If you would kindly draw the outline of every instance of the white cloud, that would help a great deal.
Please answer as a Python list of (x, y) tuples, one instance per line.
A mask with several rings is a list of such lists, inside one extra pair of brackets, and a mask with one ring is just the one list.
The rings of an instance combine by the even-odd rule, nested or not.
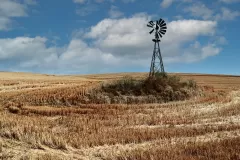
[(6, 17), (1, 17), (0, 15), (0, 31), (3, 30), (7, 30), (9, 25), (11, 24), (11, 20), (10, 19)]
[(78, 3), (82, 4), (87, 0), (73, 0), (74, 3)]
[(214, 44), (208, 44), (208, 45), (203, 47), (202, 49), (201, 47), (202, 55), (201, 53), (201, 58), (204, 59), (210, 56), (213, 56), (219, 54), (221, 50), (221, 48), (217, 48)]
[(182, 42), (191, 40), (199, 36), (204, 35), (213, 35), (215, 31), (217, 24), (217, 22), (216, 21), (212, 21), (194, 20), (179, 20), (177, 21), (173, 21), (168, 24), (168, 31), (166, 34), (166, 40), (164, 41), (171, 43), (171, 42), (178, 41)]
[(223, 7), (221, 9), (221, 13), (216, 15), (216, 20), (233, 20), (240, 16), (240, 12), (238, 11), (231, 11), (230, 9)]
[(76, 68), (81, 68), (82, 66), (89, 65), (89, 66), (92, 65), (93, 69), (97, 65), (101, 66), (105, 64), (106, 65), (112, 65), (116, 64), (117, 60), (112, 54), (103, 52), (97, 48), (93, 48), (87, 45), (86, 43), (79, 39), (73, 39), (70, 43), (67, 48), (60, 57), (59, 61), (62, 64), (68, 65), (71, 64), (75, 65)]
[(121, 0), (125, 3), (131, 3), (135, 2), (135, 0)]
[(85, 6), (83, 6), (77, 9), (76, 12), (78, 15), (82, 16), (86, 16), (92, 13), (93, 12), (98, 10), (98, 7), (95, 5), (88, 4)]
[(220, 2), (229, 3), (227, 4), (234, 3), (240, 2), (240, 0), (219, 0)]
[(14, 1), (8, 0), (1, 0), (0, 11), (0, 16), (7, 17), (18, 17), (25, 16), (27, 15), (25, 6), (22, 4)]
[(97, 3), (110, 2), (112, 3), (116, 1), (114, 0), (95, 0), (96, 4)]
[(9, 39), (11, 38), (5, 39), (0, 39), (0, 59), (2, 60), (12, 58), (12, 57), (17, 58), (22, 58), (26, 59), (37, 58), (44, 56), (48, 56), (48, 53), (45, 44), (47, 40), (46, 38), (40, 37), (31, 38), (27, 37), (16, 37), (18, 38)]
[(224, 20), (233, 20), (240, 16), (240, 12), (238, 11), (233, 11), (229, 9), (224, 7), (220, 8), (220, 12), (218, 12), (218, 14), (216, 9), (211, 9), (206, 6), (206, 5), (201, 2), (194, 2), (196, 3), (192, 3), (191, 6), (185, 7), (183, 11), (191, 14), (191, 16), (204, 19), (205, 20), (217, 20), (215, 21)]
[(15, 70), (27, 68), (29, 70), (34, 69), (31, 67), (41, 67), (44, 71), (48, 68), (52, 68), (56, 67), (58, 61), (57, 60), (58, 55), (57, 54), (59, 49), (58, 49), (54, 47), (50, 47), (50, 48), (46, 47), (46, 43), (47, 39), (43, 37), (37, 37), (33, 38), (27, 37), (18, 37), (16, 38), (0, 39), (0, 62), (5, 64), (12, 63), (11, 68)]
[(163, 0), (161, 4), (161, 7), (164, 8), (168, 8), (173, 2), (173, 0)]
[(72, 39), (69, 44), (64, 48), (48, 47), (46, 45), (47, 39), (43, 37), (36, 37), (32, 38), (28, 37), (16, 37), (18, 38), (6, 39), (0, 39), (0, 63), (14, 63), (11, 65), (11, 69), (16, 70), (31, 70), (33, 69), (51, 73), (56, 72), (63, 72), (67, 73), (74, 72), (78, 71), (84, 73), (96, 71), (100, 71), (99, 67), (100, 69), (106, 69), (110, 66), (113, 67), (119, 64), (119, 60), (112, 55), (113, 54), (103, 52), (97, 48), (93, 48), (89, 46), (84, 42), (80, 39)]
[(167, 8), (171, 6), (174, 2), (178, 2), (189, 3), (194, 1), (190, 0), (162, 0), (162, 3), (161, 1), (160, 6), (163, 8)]
[[(113, 3), (111, 2), (115, 2), (115, 0), (73, 0), (74, 3), (82, 4), (87, 3), (95, 2), (98, 3), (109, 2)], [(133, 2), (136, 0), (121, 0), (125, 3)]]
[(228, 43), (225, 37), (221, 36), (217, 36), (219, 37), (216, 37), (216, 43), (222, 45), (224, 45)]
[(35, 0), (24, 0), (24, 3), (28, 5), (36, 5), (37, 3), (37, 1)]
[[(90, 32), (85, 35), (86, 37), (93, 38), (95, 47), (100, 48), (102, 51), (111, 53), (118, 57), (124, 56), (129, 57), (138, 57), (146, 58), (150, 56), (153, 44), (151, 40), (153, 37), (153, 35), (149, 35), (149, 31), (146, 25), (150, 17), (136, 16), (127, 19), (125, 18), (117, 20), (110, 19), (106, 19), (100, 22), (95, 26), (92, 27)], [(181, 47), (184, 43), (190, 42), (195, 39), (199, 36), (205, 36), (214, 34), (215, 28), (217, 24), (215, 21), (184, 20), (177, 21), (173, 21), (167, 24), (168, 29), (166, 34), (163, 38), (163, 45), (166, 52), (163, 52), (164, 56), (169, 56), (176, 55), (180, 51)]]
[(123, 12), (119, 11), (118, 7), (112, 5), (108, 13), (111, 18), (118, 18), (123, 16), (124, 15)]
[(184, 10), (185, 12), (189, 12), (192, 16), (196, 17), (200, 17), (204, 19), (212, 19), (213, 13), (213, 11), (207, 7), (206, 6), (205, 4), (198, 2), (199, 3), (195, 3), (191, 6), (185, 8)]
[(103, 3), (105, 1), (103, 0), (95, 0), (95, 2), (99, 3)]
[(178, 15), (173, 18), (176, 18), (178, 20), (184, 19), (183, 16), (179, 15)]
[(95, 26), (92, 27), (90, 32), (86, 34), (86, 37), (94, 38), (96, 47), (106, 52), (110, 52), (116, 56), (129, 56), (133, 55), (134, 56), (138, 53), (136, 52), (143, 53), (138, 51), (142, 49), (146, 50), (151, 43), (151, 38), (148, 33), (147, 26), (146, 28), (147, 17), (137, 16), (135, 16), (129, 19), (125, 18), (117, 20), (110, 19), (106, 19), (100, 22)]
[(17, 1), (13, 0), (1, 0), (0, 11), (0, 30), (8, 30), (12, 22), (11, 18), (16, 17), (23, 17), (28, 15), (27, 12), (27, 5), (29, 5), (36, 4), (34, 0), (24, 0), (24, 3), (21, 3)]
[(166, 62), (173, 63), (180, 63), (184, 62), (187, 63), (191, 63), (202, 60), (211, 56), (214, 56), (220, 53), (221, 49), (214, 44), (201, 45), (198, 41), (196, 41), (187, 48), (185, 49), (181, 55), (177, 55), (174, 57), (167, 57), (165, 58)]
[[(86, 16), (90, 14), (95, 11), (99, 10), (99, 4), (102, 3), (106, 2), (111, 3), (115, 2), (115, 0), (73, 0), (74, 3), (81, 4), (81, 5), (76, 11), (77, 14), (81, 16)], [(109, 14), (111, 18), (117, 18), (123, 16), (123, 13), (121, 11), (120, 12), (116, 6), (112, 6), (108, 13)], [(132, 3), (136, 1), (137, 0), (120, 0), (124, 3)]]
[[(94, 48), (100, 48), (101, 51), (111, 53), (115, 57), (116, 57), (124, 62), (120, 63), (126, 65), (126, 63), (131, 61), (136, 63), (133, 65), (139, 65), (147, 67), (152, 53), (153, 42), (151, 40), (153, 37), (153, 35), (149, 35), (149, 31), (146, 25), (150, 17), (141, 15), (142, 16), (134, 16), (130, 18), (123, 18), (118, 20), (110, 19), (106, 19), (100, 22), (96, 26), (92, 26), (91, 31), (84, 36), (94, 39)], [(217, 26), (217, 22), (213, 21), (187, 20), (180, 20), (178, 21), (172, 21), (167, 24), (168, 28), (166, 35), (164, 36), (161, 44), (162, 48), (162, 53), (164, 58), (166, 62), (180, 62), (191, 62), (201, 60), (206, 58), (209, 56), (214, 56), (220, 52), (220, 48), (213, 43), (205, 45), (201, 45), (194, 50), (190, 50), (191, 46), (185, 48), (184, 45), (185, 45), (201, 36), (206, 36), (213, 35)]]

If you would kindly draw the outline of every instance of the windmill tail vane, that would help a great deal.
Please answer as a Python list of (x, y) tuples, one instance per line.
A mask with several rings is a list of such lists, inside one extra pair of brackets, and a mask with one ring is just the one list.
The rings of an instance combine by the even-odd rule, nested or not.
[(156, 21), (149, 21), (149, 24), (148, 22), (147, 27), (151, 28), (149, 34), (153, 34), (151, 33), (155, 32), (154, 39), (153, 38), (154, 46), (152, 58), (150, 69), (149, 77), (154, 77), (156, 73), (165, 73), (162, 57), (160, 47), (159, 41), (160, 43), (160, 38), (166, 33), (167, 27), (165, 21), (162, 19), (160, 19)]

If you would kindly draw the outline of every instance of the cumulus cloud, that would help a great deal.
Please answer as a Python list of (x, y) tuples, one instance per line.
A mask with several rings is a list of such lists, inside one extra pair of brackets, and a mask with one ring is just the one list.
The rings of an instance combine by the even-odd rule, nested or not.
[(27, 5), (31, 5), (35, 3), (36, 5), (36, 2), (32, 0), (24, 0), (23, 4), (17, 1), (11, 0), (1, 0), (0, 11), (0, 31), (3, 30), (8, 30), (12, 22), (11, 18), (16, 17), (23, 17), (28, 15), (27, 12)]
[(16, 38), (0, 39), (0, 60), (6, 60), (14, 58), (14, 59), (18, 59), (20, 63), (23, 61), (35, 59), (39, 60), (42, 58), (47, 57), (51, 54), (55, 54), (56, 52), (57, 51), (53, 48), (47, 48), (45, 44), (47, 40), (46, 38), (42, 37), (28, 38), (30, 37), (18, 37)]
[(61, 64), (61, 66), (69, 67), (69, 70), (79, 69), (83, 71), (83, 72), (97, 70), (103, 69), (109, 66), (113, 67), (118, 64), (118, 59), (115, 58), (111, 53), (107, 53), (100, 50), (100, 49), (88, 46), (85, 42), (80, 39), (73, 39), (70, 43), (65, 51), (63, 52), (59, 58), (59, 64)]
[[(91, 30), (84, 36), (94, 40), (93, 44), (95, 48), (100, 48), (100, 50), (106, 52), (111, 53), (115, 57), (119, 59), (126, 60), (132, 60), (132, 62), (140, 62), (134, 65), (140, 65), (147, 67), (152, 53), (153, 42), (151, 40), (153, 37), (153, 35), (149, 35), (149, 31), (146, 25), (150, 18), (146, 15), (136, 15), (130, 18), (123, 18), (118, 20), (110, 19), (106, 19), (100, 22), (96, 25), (91, 27)], [(201, 60), (206, 58), (220, 53), (221, 49), (213, 43), (205, 44), (199, 44), (197, 47), (193, 48), (193, 46), (187, 44), (201, 36), (205, 36), (214, 35), (217, 25), (217, 21), (184, 20), (179, 20), (167, 23), (168, 29), (166, 34), (167, 35), (163, 37), (161, 45), (162, 47), (162, 53), (166, 63), (177, 62), (192, 62)], [(123, 63), (128, 63), (125, 61), (123, 61)]]
[(32, 38), (28, 37), (18, 37), (16, 38), (0, 39), (0, 60), (1, 66), (0, 64), (1, 69), (5, 69), (7, 67), (8, 70), (17, 71), (31, 71), (38, 70), (43, 72), (47, 72), (49, 68), (53, 70), (58, 67), (58, 53), (60, 49), (60, 48), (51, 47), (47, 47), (46, 45), (47, 39), (43, 37), (36, 37)]
[(103, 69), (107, 69), (110, 65), (113, 69), (115, 65), (119, 65), (119, 59), (115, 58), (111, 53), (102, 52), (100, 49), (91, 47), (86, 43), (80, 39), (72, 39), (67, 46), (62, 48), (58, 48), (53, 46), (47, 47), (47, 39), (43, 37), (36, 37), (32, 38), (28, 37), (16, 37), (18, 38), (0, 39), (0, 62), (4, 62), (6, 64), (13, 64), (9, 68), (20, 71), (28, 70), (32, 70), (45, 72), (52, 73), (56, 72), (63, 73), (79, 72), (86, 73), (99, 71)]
[[(153, 45), (152, 41), (153, 35), (149, 35), (149, 31), (146, 25), (150, 18), (146, 15), (145, 17), (141, 15), (142, 16), (136, 16), (127, 19), (125, 18), (117, 20), (110, 19), (106, 19), (100, 22), (95, 26), (92, 27), (89, 33), (84, 36), (86, 37), (94, 39), (94, 46), (101, 49), (102, 51), (111, 53), (117, 57), (135, 57), (148, 58), (151, 54), (152, 45)], [(205, 36), (213, 34), (217, 25), (215, 21), (186, 20), (179, 20), (167, 23), (168, 28), (167, 32), (162, 41), (163, 46), (169, 46), (163, 48), (164, 52), (163, 53), (164, 56), (173, 56), (178, 54), (182, 48), (180, 47), (185, 43), (190, 42), (195, 39), (199, 36)]]
[(172, 57), (171, 57), (167, 59), (173, 62), (185, 62), (190, 63), (202, 60), (208, 57), (213, 56), (214, 56), (220, 53), (221, 49), (214, 44), (201, 45), (197, 40), (196, 42), (190, 45), (189, 48), (188, 48), (184, 50), (182, 55), (174, 58)]
[(25, 6), (22, 4), (14, 1), (8, 0), (1, 0), (0, 10), (0, 14), (1, 16), (12, 17), (17, 17), (26, 16), (27, 14), (25, 10)]

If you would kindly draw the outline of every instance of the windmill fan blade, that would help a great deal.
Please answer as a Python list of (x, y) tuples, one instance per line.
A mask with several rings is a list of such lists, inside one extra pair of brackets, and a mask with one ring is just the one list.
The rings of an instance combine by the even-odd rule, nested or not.
[(165, 21), (163, 24), (160, 24), (160, 28), (161, 27), (167, 26), (166, 25)]
[(164, 35), (166, 32), (166, 30), (162, 30), (162, 31), (159, 32)]
[(157, 24), (160, 25), (160, 21), (157, 21)]
[(162, 39), (162, 36), (160, 32), (158, 32), (159, 35)]
[(166, 33), (166, 30), (160, 30), (160, 32)]
[(159, 23), (160, 24), (164, 23), (164, 20), (160, 18)]
[(160, 20), (162, 20), (160, 24), (161, 25), (166, 22), (162, 19)]
[(147, 24), (148, 27), (153, 28), (153, 25)]
[(150, 24), (153, 25), (154, 25), (154, 22), (153, 21), (149, 21)]
[(168, 28), (165, 26), (160, 28), (162, 29), (160, 30), (166, 30)]
[(152, 34), (154, 30), (153, 28), (149, 33)]
[(166, 30), (160, 30), (161, 32), (166, 33)]

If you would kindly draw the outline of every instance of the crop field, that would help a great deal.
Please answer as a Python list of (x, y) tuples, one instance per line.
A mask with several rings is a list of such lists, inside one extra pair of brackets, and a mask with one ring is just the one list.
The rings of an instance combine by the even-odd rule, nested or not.
[(114, 159), (119, 160), (159, 160), (163, 159), (184, 160), (203, 160), (207, 159), (230, 160), (236, 160), (240, 158), (240, 77), (236, 76), (196, 74), (175, 74), (185, 79), (193, 79), (204, 89), (204, 96), (195, 96), (188, 100), (157, 104), (95, 104), (90, 102), (87, 104), (80, 103), (84, 100), (84, 95), (90, 94), (103, 83), (107, 83), (127, 75), (131, 75), (136, 78), (142, 78), (148, 75), (145, 73), (130, 73), (86, 75), (58, 76), (26, 73), (20, 73), (0, 72), (0, 159), (17, 159), (26, 160), (30, 159), (49, 160), (67, 160), (75, 159), (110, 160)]

